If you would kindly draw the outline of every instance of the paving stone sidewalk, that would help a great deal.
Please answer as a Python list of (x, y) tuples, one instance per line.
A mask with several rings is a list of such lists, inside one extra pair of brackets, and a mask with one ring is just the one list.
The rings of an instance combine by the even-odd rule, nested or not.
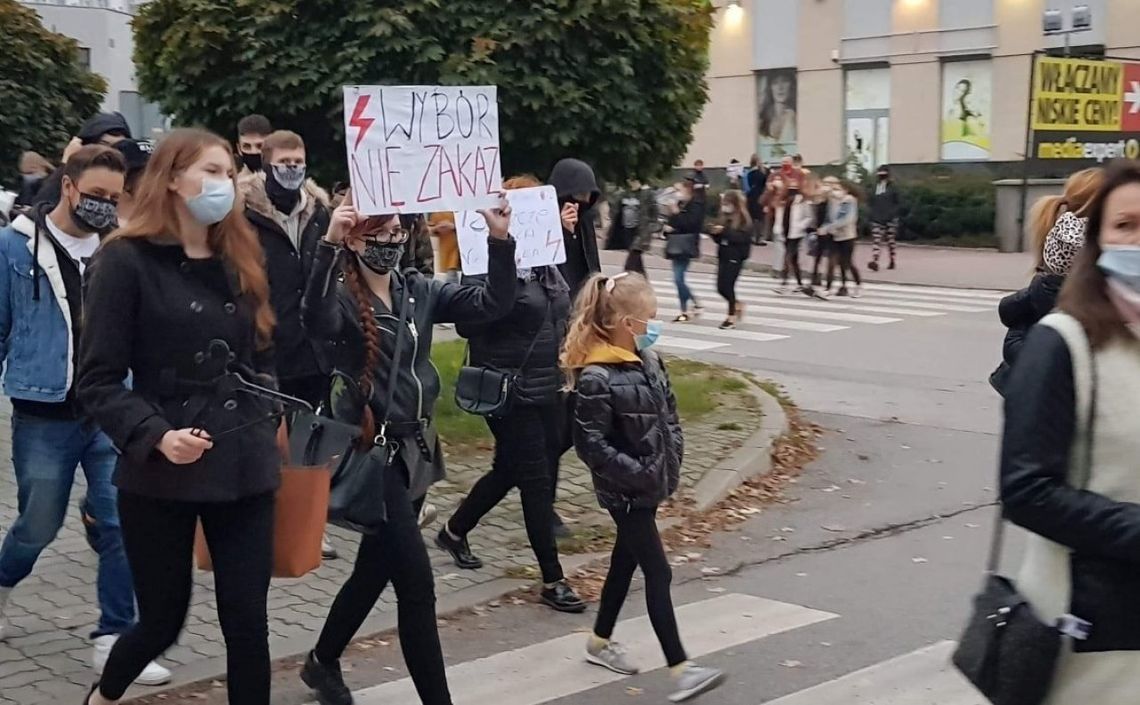
[[(17, 587), (10, 602), (11, 636), (0, 647), (0, 705), (42, 705), (79, 702), (94, 679), (88, 636), (99, 615), (95, 595), (96, 557), (85, 541), (75, 504), (83, 491), (82, 473), (78, 471), (71, 511), (57, 540), (44, 552), (32, 575)], [(269, 594), (269, 629), (275, 658), (300, 638), (316, 638), (333, 598), (351, 570), (357, 539), (352, 533), (333, 528), (330, 536), (341, 557), (327, 563), (315, 573), (298, 580), (275, 580)], [(436, 573), (436, 591), (441, 598), (503, 578), (528, 576), (535, 561), (526, 540), (518, 494), (514, 492), (469, 536), (473, 550), (485, 560), (486, 566), (480, 571), (460, 571), (431, 544), (432, 526), (425, 531)], [(683, 486), (692, 487), (706, 471), (737, 448), (760, 426), (761, 414), (754, 398), (745, 390), (712, 415), (686, 427), (687, 450)], [(175, 671), (176, 682), (221, 674), (202, 670), (226, 653), (217, 621), (211, 574), (198, 572), (191, 610), (182, 636), (160, 661)], [(592, 527), (604, 524), (593, 495), (588, 472), (570, 452), (562, 465), (558, 510), (577, 532), (588, 534)], [(489, 452), (448, 453), (448, 480), (434, 486), (429, 498), (445, 519), (491, 462)], [(6, 531), (17, 514), (16, 486), (11, 469), (10, 407), (4, 399), (0, 414), (0, 530)], [(376, 612), (394, 610), (394, 593), (387, 590)]]

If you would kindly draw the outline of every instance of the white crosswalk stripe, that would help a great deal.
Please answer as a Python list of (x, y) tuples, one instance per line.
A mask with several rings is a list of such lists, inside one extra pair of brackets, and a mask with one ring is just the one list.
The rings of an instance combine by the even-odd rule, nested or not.
[(717, 292), (715, 272), (690, 272), (687, 279), (689, 286), (705, 307), (702, 318), (685, 324), (670, 323), (679, 313), (673, 281), (663, 272), (655, 272), (651, 280), (658, 294), (658, 318), (667, 321), (660, 346), (668, 350), (731, 352), (733, 347), (753, 343), (777, 343), (799, 334), (835, 333), (855, 326), (896, 324), (909, 319), (934, 319), (949, 315), (996, 315), (997, 304), (1006, 292), (987, 290), (959, 290), (944, 288), (886, 284), (867, 284), (860, 299), (834, 297), (826, 302), (798, 293), (781, 294), (776, 291), (780, 283), (771, 278), (746, 274), (738, 281), (736, 289), (739, 302), (745, 306), (745, 316), (734, 329), (720, 330), (716, 327), (727, 314), (727, 306)]
[[(629, 678), (586, 663), (584, 659), (586, 634), (574, 633), (562, 637), (454, 666), (448, 670), (448, 682), (464, 685), (453, 689), (455, 705), (538, 705)], [(838, 615), (787, 603), (741, 594), (727, 594), (715, 598), (685, 605), (676, 610), (687, 653), (696, 658), (770, 636), (836, 618)], [(640, 617), (619, 623), (614, 634), (629, 650), (629, 659), (649, 670), (655, 667), (664, 678), (661, 651), (647, 617)], [(354, 695), (356, 705), (396, 705), (418, 701), (411, 679), (403, 679), (364, 690)]]

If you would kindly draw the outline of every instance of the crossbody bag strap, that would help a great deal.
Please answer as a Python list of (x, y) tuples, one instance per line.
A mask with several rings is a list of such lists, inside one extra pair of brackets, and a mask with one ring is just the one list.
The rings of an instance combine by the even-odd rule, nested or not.
[(548, 297), (544, 313), (538, 329), (527, 350), (518, 369), (520, 373), (527, 365), (536, 347), (538, 341), (542, 333), (542, 330), (550, 316), (551, 303)]
[(399, 321), (395, 338), (391, 372), (389, 373), (387, 388), (385, 392), (384, 413), (376, 439), (376, 445), (386, 445), (387, 438), (386, 433), (391, 416), (403, 352), (402, 348), (406, 335), (406, 330), (410, 324), (408, 314), (411, 309), (412, 294), (408, 287), (405, 286), (403, 299), (400, 306)]
[[(1074, 387), (1078, 426), (1085, 430), (1081, 451), (1082, 462), (1077, 465), (1075, 478), (1070, 472), (1071, 479), (1076, 479), (1075, 486), (1086, 490), (1091, 477), (1093, 459), (1095, 422), (1098, 406), (1098, 385), (1099, 379), (1095, 355), (1082, 324), (1068, 314), (1054, 313), (1045, 317), (1040, 323), (1056, 330), (1066, 342), (1072, 361)], [(986, 570), (989, 575), (998, 574), (1004, 541), (1004, 522), (1001, 504), (999, 500)]]

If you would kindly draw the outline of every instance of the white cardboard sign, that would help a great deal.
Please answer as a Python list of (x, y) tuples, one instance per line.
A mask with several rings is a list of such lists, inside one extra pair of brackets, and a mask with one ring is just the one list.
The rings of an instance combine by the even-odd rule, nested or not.
[(355, 205), (362, 214), (421, 213), (475, 209), (494, 206), (502, 184), (496, 86), (371, 86), (351, 85), (343, 87), (347, 162)]
[[(530, 268), (562, 263), (566, 261), (559, 204), (555, 188), (551, 185), (530, 188), (507, 190), (505, 194), (512, 210), (510, 231), (516, 242), (516, 267)], [(485, 274), (488, 270), (487, 228), (485, 220), (477, 211), (460, 211), (455, 214), (456, 227), (463, 274), (468, 275)]]

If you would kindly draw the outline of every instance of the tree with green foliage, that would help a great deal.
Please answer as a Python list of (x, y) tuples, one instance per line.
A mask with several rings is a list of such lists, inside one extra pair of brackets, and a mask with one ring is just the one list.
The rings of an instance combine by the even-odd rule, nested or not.
[(52, 160), (58, 159), (64, 147), (85, 120), (98, 110), (106, 90), (105, 80), (80, 66), (77, 42), (46, 29), (34, 11), (13, 0), (0, 0), (0, 183), (14, 185), (19, 157), (24, 150), (37, 151)]
[(529, 0), (520, 3), (480, 0), (311, 0), (301, 3), (272, 0), (154, 0), (143, 7), (134, 22), (136, 39), (135, 59), (142, 93), (182, 124), (201, 124), (233, 139), (239, 117), (255, 112), (267, 115), (276, 126), (302, 133), (319, 173), (326, 178), (344, 173), (342, 86), (348, 84), (498, 85), (504, 175), (525, 172), (545, 174), (559, 157), (576, 156), (594, 163), (600, 177), (613, 181), (661, 174), (681, 160), (707, 98), (706, 72), (713, 11), (710, 0)]

